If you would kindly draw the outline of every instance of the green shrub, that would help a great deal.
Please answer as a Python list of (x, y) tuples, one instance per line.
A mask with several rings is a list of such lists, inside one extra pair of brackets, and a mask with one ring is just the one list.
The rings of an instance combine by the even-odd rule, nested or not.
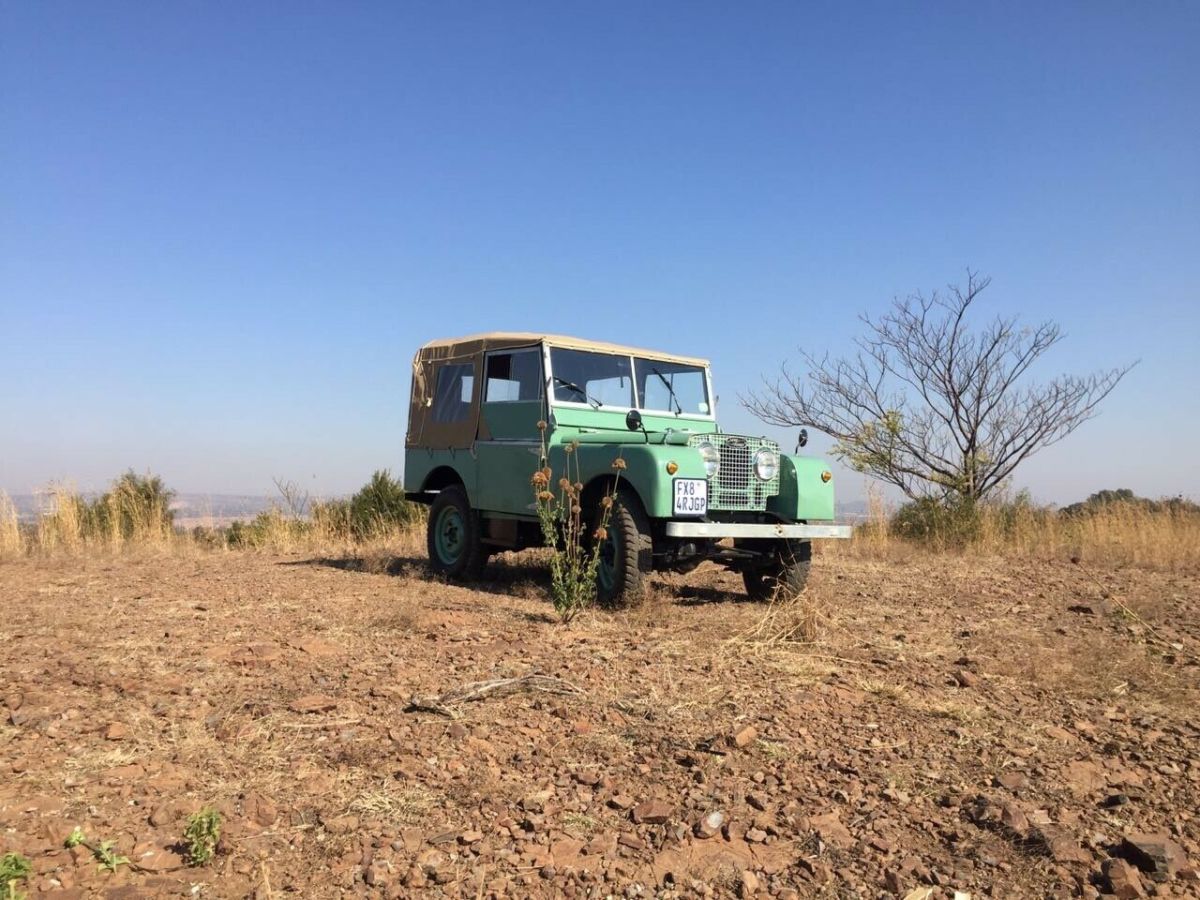
[(370, 481), (349, 499), (348, 519), (353, 538), (360, 540), (387, 533), (395, 529), (420, 521), (422, 507), (407, 500), (401, 482), (393, 477), (388, 469), (374, 471)]
[(980, 530), (980, 515), (975, 503), (970, 500), (955, 496), (946, 500), (929, 497), (907, 503), (900, 507), (892, 517), (889, 526), (893, 534), (902, 538), (922, 543), (936, 543), (949, 546), (965, 545), (978, 537)]
[(21, 900), (27, 896), (24, 892), (18, 892), (16, 885), (20, 881), (27, 880), (32, 870), (30, 860), (22, 855), (10, 852), (5, 854), (0, 860), (0, 900)]
[(225, 532), (226, 545), (232, 549), (262, 549), (268, 547), (289, 548), (305, 537), (312, 527), (309, 522), (287, 516), (276, 507), (259, 513), (255, 518), (248, 523), (238, 520), (230, 524)]
[(1116, 508), (1127, 507), (1150, 513), (1169, 513), (1179, 515), (1200, 515), (1200, 504), (1182, 497), (1177, 497), (1155, 500), (1137, 496), (1132, 490), (1131, 489), (1101, 490), (1090, 495), (1086, 500), (1069, 505), (1060, 510), (1060, 515), (1067, 517), (1091, 515), (1108, 512)]
[(206, 808), (190, 816), (184, 833), (187, 860), (190, 866), (202, 866), (213, 858), (220, 840), (221, 824), (221, 814), (210, 808)]

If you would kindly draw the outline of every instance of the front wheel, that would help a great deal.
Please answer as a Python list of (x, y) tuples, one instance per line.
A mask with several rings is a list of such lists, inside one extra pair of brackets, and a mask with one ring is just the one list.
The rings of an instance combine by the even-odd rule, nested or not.
[(742, 575), (747, 595), (754, 601), (766, 601), (776, 599), (791, 599), (799, 595), (805, 588), (811, 566), (811, 542), (780, 540), (776, 542), (775, 554), (770, 561), (755, 567), (743, 570)]
[(649, 520), (637, 496), (623, 489), (616, 492), (607, 529), (607, 536), (596, 545), (596, 551), (599, 555), (597, 570), (597, 598), (601, 604), (612, 605), (634, 602), (640, 598), (653, 562), (653, 545)]
[(442, 490), (432, 504), (428, 520), (427, 545), (430, 564), (434, 572), (455, 579), (473, 579), (480, 575), (487, 558), (480, 537), (479, 517), (471, 508), (465, 491), (461, 486), (455, 485)]

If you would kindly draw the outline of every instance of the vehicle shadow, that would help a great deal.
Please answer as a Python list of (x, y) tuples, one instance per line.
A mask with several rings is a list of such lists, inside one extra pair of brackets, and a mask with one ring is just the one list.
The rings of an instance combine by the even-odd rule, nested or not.
[(738, 604), (754, 602), (745, 593), (717, 588), (701, 586), (679, 585), (672, 588), (677, 604), (683, 606), (698, 606), (721, 603)]
[[(544, 563), (516, 559), (489, 562), (478, 581), (460, 586), (480, 591), (528, 599), (543, 599), (548, 589), (549, 569)], [(415, 578), (423, 581), (445, 583), (446, 579), (432, 573), (424, 556), (398, 555), (367, 555), (361, 556), (323, 557), (278, 562), (282, 566), (323, 566), (353, 573)], [(650, 591), (670, 604), (689, 607), (717, 604), (740, 604), (753, 602), (742, 592), (709, 586), (684, 584), (655, 578)]]
[(418, 572), (427, 573), (426, 561), (421, 557), (399, 556), (386, 556), (382, 557), (317, 557), (300, 560), (279, 561), (278, 565), (290, 567), (299, 566), (323, 566), (351, 572), (367, 574), (384, 574), (394, 576), (414, 574)]
[[(319, 557), (278, 562), (282, 566), (324, 566), (354, 573), (408, 577), (431, 582), (446, 583), (446, 579), (431, 572), (426, 557), (401, 555), (367, 555), (369, 556)], [(461, 586), (489, 592), (523, 596), (539, 596), (544, 592), (549, 575), (548, 567), (527, 562), (500, 562), (487, 564), (479, 580)]]

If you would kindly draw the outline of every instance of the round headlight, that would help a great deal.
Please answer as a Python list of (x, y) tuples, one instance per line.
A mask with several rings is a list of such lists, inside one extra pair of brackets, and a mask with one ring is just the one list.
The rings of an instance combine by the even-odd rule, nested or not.
[(756, 453), (754, 459), (754, 468), (756, 476), (763, 481), (769, 481), (774, 478), (778, 470), (778, 455), (772, 450), (763, 448)]
[(707, 477), (713, 478), (718, 474), (720, 463), (720, 455), (714, 444), (705, 442), (698, 445), (697, 449), (703, 461)]

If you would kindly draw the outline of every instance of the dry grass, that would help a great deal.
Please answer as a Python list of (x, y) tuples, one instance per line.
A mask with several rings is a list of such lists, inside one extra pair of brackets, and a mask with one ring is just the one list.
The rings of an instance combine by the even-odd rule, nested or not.
[(67, 482), (51, 483), (41, 495), (41, 509), (33, 526), (21, 526), (15, 506), (6, 494), (0, 493), (0, 559), (32, 555), (72, 554), (150, 549), (190, 554), (199, 551), (249, 550), (276, 553), (315, 553), (328, 556), (353, 554), (362, 562), (364, 570), (383, 573), (394, 563), (396, 554), (424, 553), (424, 521), (375, 529), (370, 539), (358, 540), (349, 535), (345, 522), (321, 513), (326, 507), (316, 506), (312, 517), (299, 517), (276, 507), (221, 533), (212, 529), (189, 530), (173, 528), (168, 510), (156, 501), (148, 503), (117, 485), (99, 500), (89, 501)]
[(34, 540), (30, 549), (44, 551), (65, 550), (71, 552), (78, 551), (83, 545), (83, 525), (81, 513), (82, 501), (77, 491), (68, 483), (58, 482), (50, 485), (43, 496), (43, 510), (39, 513)]
[(1164, 571), (1175, 571), (1200, 566), (1200, 515), (1180, 508), (1153, 509), (1137, 504), (1116, 503), (1081, 515), (1064, 516), (1046, 508), (998, 505), (982, 507), (976, 533), (965, 541), (942, 536), (923, 541), (909, 540), (897, 535), (888, 525), (892, 512), (877, 495), (869, 499), (868, 521), (856, 527), (852, 541), (820, 543), (818, 549), (827, 556), (849, 555), (858, 558), (894, 559), (922, 552), (1032, 559), (1072, 560), (1098, 566), (1126, 565)]
[(20, 557), (24, 552), (24, 540), (19, 526), (16, 508), (6, 493), (0, 491), (0, 559)]

